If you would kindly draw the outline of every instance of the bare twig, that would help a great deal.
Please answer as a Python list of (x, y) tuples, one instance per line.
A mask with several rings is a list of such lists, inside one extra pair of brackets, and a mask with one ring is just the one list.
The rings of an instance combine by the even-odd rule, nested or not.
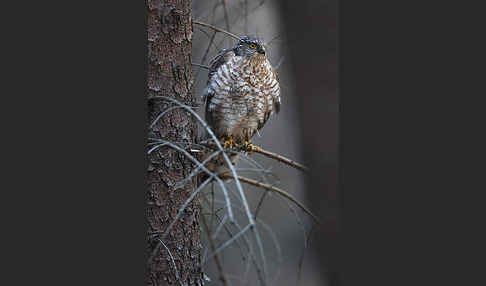
[(229, 240), (226, 241), (217, 249), (208, 257), (210, 257), (217, 254), (218, 253), (230, 245), (231, 245), (231, 243), (237, 239), (252, 227), (252, 225), (248, 224), (239, 232), (235, 235)]
[[(221, 50), (223, 49), (221, 48), (214, 43), (215, 42), (210, 39), (215, 36), (209, 36), (208, 32), (201, 27), (201, 28), (197, 29), (203, 33), (210, 41), (209, 46), (213, 46), (214, 49), (218, 51)], [(212, 31), (214, 35), (218, 33), (216, 31)]]
[[(268, 233), (271, 237), (273, 239), (275, 248), (277, 253), (277, 262), (280, 264), (282, 261), (282, 255), (280, 245), (277, 239), (277, 237), (275, 233), (263, 220), (259, 219), (257, 219), (257, 223), (266, 229)], [(238, 207), (235, 207), (235, 210), (244, 213), (244, 210)], [(261, 276), (259, 279), (261, 280), (264, 285), (267, 282), (264, 282), (264, 278)], [(247, 274), (249, 270), (247, 269), (245, 272), (246, 274), (242, 276), (246, 277)], [(223, 204), (224, 202), (216, 200), (217, 203)], [(235, 224), (239, 230), (242, 228), (237, 225), (237, 223), (236, 222)], [(231, 234), (230, 237), (233, 238), (234, 234)], [(273, 278), (275, 279), (278, 277), (276, 276)], [(247, 239), (244, 237), (243, 235), (243, 239)], [(243, 283), (243, 285), (248, 285), (244, 283)], [(258, 269), (257, 267), (257, 271), (259, 271)], [(259, 272), (260, 274), (264, 274)], [(268, 285), (272, 285), (274, 284), (270, 284)], [(205, 261), (204, 258), (203, 261)]]
[(246, 0), (244, 0), (244, 31), (246, 35), (248, 32), (248, 1)]
[(226, 28), (230, 33), (230, 28), (229, 19), (228, 15), (227, 4), (226, 0), (222, 0), (223, 5), (224, 15), (226, 24)]
[(277, 35), (271, 39), (271, 40), (264, 44), (268, 46), (272, 44), (273, 41), (282, 36), (280, 35), (282, 34), (279, 34)]
[(161, 239), (158, 239), (160, 243), (164, 246), (168, 253), (173, 264), (175, 270), (176, 278), (179, 283), (180, 284), (182, 285), (177, 267), (176, 266), (174, 259), (169, 249), (164, 243)]
[[(228, 282), (226, 277), (221, 263), (220, 258), (218, 253), (216, 253), (214, 259), (215, 257), (215, 262), (218, 270), (220, 274), (220, 279), (222, 282), (224, 286), (228, 286)], [(208, 238), (209, 244), (213, 253), (217, 252), (216, 251), (216, 250), (213, 239), (211, 237), (211, 232), (207, 223), (206, 219), (204, 215), (202, 215), (201, 218), (204, 227)]]
[(285, 58), (285, 56), (282, 56), (279, 61), (275, 66), (275, 70), (276, 70), (278, 71)]
[(299, 285), (300, 281), (303, 264), (305, 253), (308, 247), (311, 236), (314, 229), (313, 226), (304, 242), (304, 248), (302, 252), (302, 254), (299, 260), (297, 278), (297, 285)]
[[(300, 202), (298, 200), (288, 193), (276, 187), (272, 186), (268, 184), (264, 184), (254, 180), (244, 177), (238, 176), (238, 179), (243, 182), (259, 187), (263, 188), (267, 190), (275, 192), (288, 199), (294, 203), (298, 206), (305, 212), (313, 218), (315, 222), (319, 224), (321, 223), (318, 217), (316, 216)], [(223, 174), (219, 176), (224, 179), (229, 178), (229, 179), (234, 178), (232, 175), (228, 174)]]
[(262, 149), (260, 150), (256, 150), (253, 152), (261, 154), (268, 157), (279, 161), (293, 167), (302, 171), (309, 171), (309, 168), (303, 165), (285, 157), (281, 155), (274, 153)]
[(179, 220), (188, 204), (192, 201), (197, 194), (209, 183), (212, 178), (209, 178), (201, 184), (191, 195), (184, 203), (180, 208), (176, 216), (169, 225), (166, 230), (162, 235), (164, 239), (168, 234), (176, 222)]
[(196, 63), (192, 63), (192, 65), (207, 69), (211, 68), (210, 67), (206, 65)]
[[(204, 63), (208, 54), (212, 44), (213, 44), (215, 36), (217, 32), (215, 30), (213, 34), (210, 38), (209, 43), (203, 56), (201, 62)], [(195, 81), (198, 77), (200, 69), (198, 69), (195, 76)], [(204, 31), (201, 29), (202, 32), (206, 35), (205, 31)], [(209, 71), (209, 66), (208, 69)]]
[[(257, 273), (258, 279), (261, 281), (262, 285), (266, 285), (262, 270), (259, 266), (254, 253), (252, 245), (249, 239), (243, 235), (243, 245), (248, 249), (246, 250), (243, 249), (238, 240), (234, 240), (236, 244), (240, 250), (243, 260), (247, 259), (248, 263), (252, 262), (254, 266)], [(235, 235), (231, 230), (226, 224), (226, 218), (225, 220), (226, 214), (222, 220), (216, 212), (212, 214), (221, 222), (218, 227), (218, 228), (222, 227), (230, 238), (233, 238)], [(205, 253), (201, 261), (203, 266), (208, 260), (207, 253)], [(239, 230), (243, 230), (236, 222), (232, 224)], [(208, 205), (209, 203), (206, 197), (202, 196)], [(241, 208), (235, 207), (243, 213), (244, 212)], [(247, 264), (247, 269), (246, 274), (248, 273), (249, 264)], [(221, 201), (215, 200), (215, 202), (222, 203)], [(247, 277), (245, 274), (244, 277)]]
[(264, 192), (261, 197), (257, 206), (254, 213), (254, 218), (256, 219), (260, 210), (262, 205), (265, 198), (269, 192)]
[[(224, 151), (221, 144), (217, 138), (214, 133), (208, 125), (195, 111), (188, 107), (186, 109), (185, 105), (175, 99), (169, 97), (163, 96), (153, 96), (148, 99), (162, 99), (176, 104), (183, 107), (187, 111), (193, 115), (201, 124), (206, 130), (211, 137), (218, 148), (218, 150), (222, 151), (223, 158), (230, 170), (233, 177), (243, 205), (249, 222), (248, 223), (249, 229), (251, 229), (254, 235), (258, 245), (263, 262), (263, 276), (265, 277), (266, 270), (264, 254), (260, 236), (257, 229), (255, 227), (255, 221), (252, 214), (246, 197), (238, 177), (235, 169), (228, 156)], [(218, 178), (213, 176), (212, 172), (208, 171), (204, 166), (200, 167), (207, 170), (204, 170), (209, 174), (211, 174), (211, 179), (216, 178), (214, 179), (219, 180)], [(187, 156), (193, 158), (186, 150), (180, 150)], [(236, 223), (233, 218), (231, 213), (229, 213), (231, 222)], [(164, 237), (168, 234), (168, 230), (164, 233)], [(200, 165), (197, 159), (195, 163)], [(179, 146), (171, 146), (175, 148)], [(262, 284), (266, 284), (264, 280)]]
[[(191, 173), (191, 174), (182, 180), (176, 183), (175, 187), (177, 188), (181, 188), (191, 181), (193, 177), (199, 174), (201, 168), (198, 165)], [(209, 161), (220, 154), (220, 151), (214, 151), (213, 153), (208, 156), (205, 160), (201, 162), (201, 166), (205, 166)]]
[(195, 20), (191, 21), (195, 24), (209, 28), (214, 30), (215, 31), (223, 33), (232, 37), (235, 39), (240, 40), (240, 37), (236, 36), (236, 35), (229, 32), (225, 30), (221, 29), (209, 24), (201, 22)]
[[(165, 100), (176, 104), (183, 107), (187, 111), (193, 115), (201, 124), (206, 130), (213, 140), (219, 150), (222, 151), (223, 158), (230, 169), (232, 174), (237, 177), (235, 169), (229, 158), (222, 147), (221, 144), (217, 138), (214, 133), (208, 125), (195, 111), (190, 108), (185, 108), (185, 105), (174, 99), (164, 96), (153, 96), (148, 99), (156, 99), (156, 98)], [(239, 193), (243, 201), (244, 206), (247, 213), (247, 216), (251, 225), (255, 223), (247, 202), (246, 197), (243, 191), (240, 181), (236, 177), (235, 183)], [(232, 217), (232, 213), (229, 213), (230, 217), (230, 221), (234, 221), (234, 218)], [(203, 168), (208, 174), (211, 173), (207, 169)], [(184, 150), (185, 153), (191, 157), (193, 157)], [(195, 163), (199, 163), (196, 159)], [(226, 189), (223, 186), (222, 189)], [(218, 178), (215, 179), (218, 180)]]
[(212, 234), (212, 239), (215, 239), (219, 233), (221, 229), (224, 225), (225, 224), (227, 219), (227, 215), (225, 215), (216, 229), (213, 235)]

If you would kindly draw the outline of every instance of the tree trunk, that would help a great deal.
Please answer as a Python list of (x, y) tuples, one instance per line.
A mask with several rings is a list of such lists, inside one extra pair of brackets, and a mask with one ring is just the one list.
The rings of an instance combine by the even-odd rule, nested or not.
[[(190, 203), (184, 213), (161, 244), (159, 233), (164, 232), (176, 216), (180, 207), (194, 190), (197, 184), (195, 180), (176, 190), (175, 184), (190, 174), (194, 166), (183, 154), (169, 147), (162, 147), (148, 156), (148, 180), (146, 217), (148, 222), (147, 240), (148, 244), (148, 258), (146, 278), (146, 285), (202, 285), (202, 274), (200, 262), (200, 252), (201, 248), (199, 223), (200, 207), (197, 198)], [(148, 96), (164, 96), (173, 98), (187, 105), (196, 105), (192, 89), (193, 81), (191, 61), (192, 35), (191, 9), (192, 3), (188, 0), (147, 0), (148, 18), (147, 22), (148, 50)], [(196, 120), (184, 109), (175, 109), (165, 114), (149, 132), (147, 136), (174, 142), (183, 142), (194, 143), (197, 132)], [(150, 124), (159, 114), (174, 105), (166, 101), (154, 99), (148, 101), (148, 123)]]

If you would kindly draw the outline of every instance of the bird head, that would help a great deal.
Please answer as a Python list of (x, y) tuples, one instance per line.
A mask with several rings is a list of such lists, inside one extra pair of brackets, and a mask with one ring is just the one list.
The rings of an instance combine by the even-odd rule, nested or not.
[(265, 46), (262, 40), (258, 38), (250, 36), (245, 36), (240, 39), (234, 49), (233, 49), (236, 55), (241, 56), (245, 56), (249, 57), (261, 55), (261, 56), (265, 56), (266, 50), (265, 51)]

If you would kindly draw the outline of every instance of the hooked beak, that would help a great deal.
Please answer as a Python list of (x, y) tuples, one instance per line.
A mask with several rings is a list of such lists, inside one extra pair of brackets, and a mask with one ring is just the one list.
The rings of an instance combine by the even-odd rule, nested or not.
[(260, 50), (259, 48), (257, 52), (261, 54), (265, 55), (265, 50), (262, 48), (260, 48)]

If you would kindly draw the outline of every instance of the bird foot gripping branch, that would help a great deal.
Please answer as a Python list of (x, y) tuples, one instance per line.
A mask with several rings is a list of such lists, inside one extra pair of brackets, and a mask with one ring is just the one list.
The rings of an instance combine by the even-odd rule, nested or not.
[(223, 147), (224, 149), (228, 148), (232, 149), (232, 148), (237, 146), (236, 142), (234, 141), (233, 140), (232, 136), (230, 136), (227, 140), (223, 141)]
[(243, 144), (239, 144), (234, 141), (232, 136), (231, 136), (225, 140), (222, 141), (224, 150), (225, 149), (233, 149), (234, 146), (238, 151), (245, 151), (249, 153), (250, 156), (254, 151), (258, 152), (262, 152), (262, 148), (253, 144), (249, 141), (245, 141)]
[(246, 141), (245, 141), (241, 149), (248, 152), (250, 156), (253, 152), (258, 151), (256, 152), (261, 152), (262, 150), (262, 148), (251, 143), (252, 142)]

